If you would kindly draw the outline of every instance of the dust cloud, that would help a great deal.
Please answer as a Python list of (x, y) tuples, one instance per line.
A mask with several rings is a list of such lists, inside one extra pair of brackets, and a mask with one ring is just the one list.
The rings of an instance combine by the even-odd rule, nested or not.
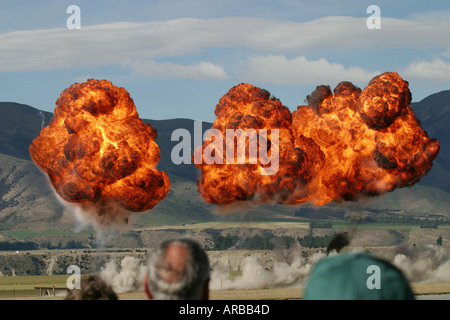
[(398, 267), (411, 282), (450, 282), (450, 254), (443, 247), (434, 245), (425, 245), (423, 246), (410, 248), (401, 246), (397, 248), (398, 253), (395, 256), (393, 261), (394, 265)]
[(100, 272), (100, 275), (104, 281), (110, 284), (117, 293), (131, 292), (132, 291), (143, 290), (143, 284), (145, 276), (147, 269), (146, 265), (142, 263), (139, 259), (133, 257), (127, 256), (120, 261), (120, 265), (114, 260), (109, 261)]
[[(215, 255), (212, 259), (210, 254), (211, 270), (210, 290), (219, 290), (261, 289), (276, 288), (297, 288), (304, 287), (315, 264), (321, 259), (327, 256), (326, 252), (319, 251), (304, 257), (301, 251), (293, 253), (289, 252), (278, 257), (274, 255), (265, 260), (249, 251), (245, 255), (240, 251), (228, 250)], [(444, 248), (433, 245), (414, 247), (399, 246), (392, 263), (399, 268), (410, 282), (450, 282), (450, 254)], [(114, 288), (117, 293), (137, 291), (143, 290), (143, 285), (147, 269), (147, 263), (134, 257), (126, 256), (119, 262), (112, 260), (105, 264), (100, 273), (101, 277)], [(349, 251), (363, 251), (362, 248), (349, 248)], [(337, 255), (337, 251), (331, 251), (328, 256)]]

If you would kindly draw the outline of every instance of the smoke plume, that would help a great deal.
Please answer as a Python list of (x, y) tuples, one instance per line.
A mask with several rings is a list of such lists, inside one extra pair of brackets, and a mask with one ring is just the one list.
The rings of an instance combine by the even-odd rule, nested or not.
[(231, 264), (218, 264), (214, 265), (210, 283), (210, 290), (227, 290), (250, 289), (258, 289), (284, 287), (301, 287), (305, 285), (308, 277), (314, 265), (322, 258), (326, 256), (326, 253), (319, 252), (314, 254), (309, 258), (305, 258), (300, 255), (295, 256), (290, 263), (282, 260), (275, 261), (272, 267), (268, 268), (254, 256), (248, 256), (243, 259), (239, 266), (241, 273), (240, 275), (233, 277), (233, 270)]
[(101, 277), (108, 283), (112, 286), (116, 293), (120, 293), (129, 292), (139, 290), (143, 290), (143, 285), (144, 277), (147, 271), (147, 267), (138, 259), (133, 257), (127, 256), (122, 259), (119, 266), (114, 259), (107, 263), (100, 273)]
[(412, 282), (450, 282), (450, 255), (443, 247), (432, 245), (425, 245), (425, 246), (409, 248), (401, 247), (398, 248), (399, 253), (397, 253), (393, 261), (394, 265), (395, 265), (404, 272), (405, 276)]

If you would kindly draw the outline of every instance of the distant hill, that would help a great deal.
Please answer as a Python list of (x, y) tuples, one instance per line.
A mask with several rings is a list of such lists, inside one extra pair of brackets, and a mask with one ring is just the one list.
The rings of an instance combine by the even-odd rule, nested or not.
[[(186, 119), (155, 120), (143, 119), (144, 123), (149, 123), (153, 128), (157, 130), (158, 134), (156, 141), (160, 147), (161, 157), (158, 165), (158, 169), (196, 182), (198, 175), (198, 170), (194, 164), (183, 164), (175, 165), (171, 158), (171, 154), (173, 147), (180, 143), (179, 141), (171, 141), (172, 132), (177, 129), (186, 129), (191, 133), (191, 137), (194, 137), (194, 120)], [(202, 134), (212, 127), (212, 123), (202, 122)], [(194, 147), (193, 145), (194, 141), (191, 141), (191, 155)]]
[(10, 102), (0, 102), (0, 153), (1, 153), (23, 159), (31, 160), (28, 148), (34, 138), (39, 135), (40, 130), (49, 123), (53, 115), (52, 113), (39, 110), (27, 105)]
[(436, 187), (450, 193), (450, 90), (446, 90), (431, 95), (418, 102), (411, 105), (417, 117), (420, 121), (422, 126), (431, 138), (436, 138), (440, 144), (440, 150), (439, 154), (433, 163), (433, 169), (421, 180), (420, 184)]
[[(52, 117), (52, 113), (41, 111), (30, 106), (11, 102), (0, 102), (0, 231), (18, 228), (43, 229), (60, 229), (73, 230), (75, 221), (72, 215), (58, 202), (45, 176), (30, 159), (28, 148), (34, 138), (39, 135), (41, 128), (49, 123)], [(434, 212), (450, 214), (450, 143), (449, 139), (450, 107), (450, 91), (442, 91), (411, 105), (430, 137), (439, 139), (441, 151), (428, 175), (416, 186), (395, 191), (367, 202), (365, 208), (377, 210), (398, 210), (408, 213)], [(167, 197), (150, 212), (138, 215), (135, 221), (135, 226), (174, 224), (192, 223), (217, 219), (214, 206), (204, 203), (197, 191), (196, 182), (199, 170), (192, 164), (175, 165), (171, 159), (171, 151), (178, 141), (171, 141), (172, 132), (176, 129), (183, 128), (189, 131), (193, 138), (194, 120), (185, 119), (152, 120), (142, 119), (158, 131), (157, 142), (161, 151), (161, 158), (157, 168), (168, 173), (172, 188)], [(273, 218), (293, 216), (303, 207), (285, 206), (273, 204), (267, 204), (262, 206), (242, 208), (242, 212)], [(203, 122), (202, 133), (211, 127), (211, 123)], [(339, 208), (340, 205), (329, 204), (328, 208)]]

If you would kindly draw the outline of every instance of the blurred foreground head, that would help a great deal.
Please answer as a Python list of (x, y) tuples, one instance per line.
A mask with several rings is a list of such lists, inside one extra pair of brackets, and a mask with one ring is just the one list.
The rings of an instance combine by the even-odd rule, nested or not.
[(315, 266), (308, 281), (305, 291), (304, 300), (410, 300), (414, 299), (414, 295), (408, 282), (400, 270), (388, 262), (365, 253), (343, 253), (333, 256), (329, 256), (320, 260)]
[(111, 286), (104, 281), (99, 275), (89, 275), (82, 277), (80, 289), (75, 289), (69, 290), (64, 300), (118, 300), (118, 297)]
[(332, 239), (329, 243), (326, 250), (327, 255), (334, 251), (338, 253), (345, 247), (349, 245), (350, 241), (350, 236), (348, 232), (339, 232), (334, 235)]
[(149, 261), (149, 269), (145, 286), (145, 290), (149, 299), (166, 300), (207, 300), (209, 297), (209, 288), (210, 266), (208, 256), (202, 247), (195, 240), (188, 238), (180, 238), (163, 241), (159, 247), (151, 254)]

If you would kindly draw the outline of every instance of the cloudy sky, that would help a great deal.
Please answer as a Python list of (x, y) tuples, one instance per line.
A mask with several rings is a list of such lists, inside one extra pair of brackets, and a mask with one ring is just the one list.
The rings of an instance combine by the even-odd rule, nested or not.
[[(223, 0), (165, 1), (161, 0), (97, 1), (38, 1), (0, 0), (0, 101), (12, 101), (27, 104), (42, 110), (53, 111), (60, 92), (72, 84), (91, 78), (110, 80), (116, 85), (127, 89), (134, 101), (141, 118), (154, 119), (187, 118), (213, 122), (214, 108), (221, 96), (236, 84), (247, 82), (268, 90), (292, 110), (304, 103), (305, 98), (318, 85), (330, 85), (332, 89), (341, 81), (350, 81), (363, 89), (372, 77), (386, 71), (397, 71), (410, 85), (413, 101), (418, 101), (433, 93), (450, 89), (450, 5), (448, 0), (413, 0), (409, 1), (361, 0), (338, 1), (330, 0), (309, 1)], [(68, 29), (67, 21), (73, 14), (66, 11), (71, 4), (80, 7), (81, 29)], [(373, 12), (366, 9), (371, 5), (377, 5), (381, 12), (381, 29), (369, 29), (366, 24)]]

